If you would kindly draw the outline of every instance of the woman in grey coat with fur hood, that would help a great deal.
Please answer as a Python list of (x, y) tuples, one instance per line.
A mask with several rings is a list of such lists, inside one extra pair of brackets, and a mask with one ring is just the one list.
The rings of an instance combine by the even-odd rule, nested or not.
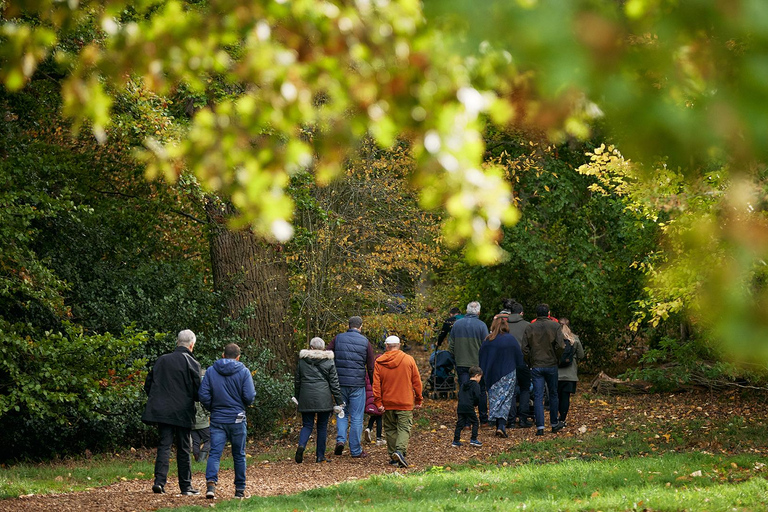
[(334, 352), (325, 350), (325, 342), (320, 337), (314, 337), (310, 343), (310, 349), (300, 351), (295, 378), (295, 395), (298, 405), (298, 410), (302, 415), (302, 421), (303, 425), (300, 433), (298, 446), (295, 456), (295, 461), (300, 464), (303, 460), (303, 454), (312, 431), (316, 417), (317, 427), (316, 462), (327, 462), (325, 455), (328, 422), (331, 414), (334, 410), (340, 411), (343, 403), (337, 372), (334, 362)]

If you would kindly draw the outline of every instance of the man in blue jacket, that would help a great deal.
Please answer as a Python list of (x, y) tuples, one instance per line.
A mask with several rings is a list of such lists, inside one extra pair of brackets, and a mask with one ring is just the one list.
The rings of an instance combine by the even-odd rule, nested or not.
[(347, 437), (347, 427), (349, 423), (349, 444), (351, 456), (355, 458), (367, 457), (367, 453), (363, 451), (361, 443), (363, 421), (366, 399), (365, 389), (366, 385), (365, 377), (367, 371), (369, 379), (373, 383), (373, 370), (375, 358), (373, 348), (367, 338), (361, 334), (362, 318), (358, 316), (354, 316), (349, 319), (349, 329), (345, 332), (338, 334), (328, 345), (327, 350), (333, 351), (343, 400), (346, 405), (345, 410), (345, 416), (337, 418), (337, 429), (336, 446), (334, 452), (337, 456), (342, 454)]
[(246, 463), (245, 450), (247, 434), (247, 428), (245, 408), (255, 400), (255, 390), (251, 373), (240, 360), (240, 347), (232, 342), (225, 347), (222, 359), (217, 360), (205, 373), (199, 392), (200, 403), (210, 412), (210, 450), (206, 470), (206, 479), (207, 483), (206, 498), (214, 499), (221, 456), (227, 440), (231, 443), (235, 475), (235, 497), (244, 498), (246, 483)]

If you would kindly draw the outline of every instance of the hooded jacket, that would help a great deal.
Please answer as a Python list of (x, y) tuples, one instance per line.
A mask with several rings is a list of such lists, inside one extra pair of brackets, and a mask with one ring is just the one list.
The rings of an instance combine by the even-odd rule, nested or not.
[(386, 352), (375, 361), (374, 370), (373, 388), (374, 402), (377, 407), (384, 406), (385, 410), (413, 410), (415, 404), (419, 405), (423, 402), (421, 377), (414, 359), (409, 355), (399, 350), (392, 350)]
[(331, 411), (336, 403), (340, 406), (343, 402), (336, 368), (334, 362), (334, 353), (326, 350), (305, 350), (300, 351), (294, 382), (294, 396), (298, 399), (298, 412), (324, 412)]
[(449, 350), (454, 356), (456, 366), (463, 367), (477, 366), (479, 363), (479, 349), (484, 339), (488, 336), (489, 332), (485, 323), (479, 319), (477, 315), (471, 314), (467, 314), (466, 316), (456, 321), (451, 330), (449, 336)]
[(250, 372), (243, 363), (235, 359), (222, 358), (216, 361), (206, 372), (200, 387), (199, 395), (200, 401), (211, 414), (210, 423), (226, 424), (239, 423), (245, 419), (245, 408), (255, 400), (255, 390), (253, 380)]
[(532, 322), (530, 327), (525, 332), (521, 345), (522, 352), (526, 361), (531, 368), (553, 367), (557, 368), (559, 361), (554, 349), (553, 342), (564, 348), (564, 340), (561, 325), (545, 316), (546, 317), (538, 317), (536, 322)]
[(161, 356), (147, 375), (144, 388), (148, 398), (141, 420), (146, 423), (161, 423), (191, 429), (195, 422), (195, 402), (198, 398), (198, 390), (200, 386), (200, 365), (187, 347), (177, 346), (174, 352)]

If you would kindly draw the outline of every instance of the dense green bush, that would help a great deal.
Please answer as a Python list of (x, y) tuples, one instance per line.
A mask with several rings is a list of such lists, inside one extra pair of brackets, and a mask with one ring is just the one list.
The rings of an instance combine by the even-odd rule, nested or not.
[(653, 249), (658, 234), (654, 226), (627, 210), (622, 198), (594, 193), (589, 189), (595, 178), (577, 173), (576, 168), (587, 160), (582, 145), (554, 147), (526, 141), (511, 134), (495, 134), (497, 156), (488, 157), (507, 169), (522, 216), (518, 224), (505, 230), (500, 245), (509, 255), (509, 260), (493, 267), (469, 266), (459, 259), (446, 266), (449, 271), (438, 277), (443, 286), (451, 289), (454, 300), (463, 308), (470, 300), (479, 300), (483, 306), (481, 317), (488, 322), (501, 308), (502, 298), (512, 297), (523, 303), (528, 321), (534, 317), (537, 303), (549, 303), (553, 315), (570, 317), (575, 332), (580, 336), (588, 355), (587, 363), (597, 370), (608, 362), (627, 339), (635, 302), (643, 296), (643, 275), (636, 265)]
[(19, 458), (43, 458), (78, 453), (85, 449), (104, 450), (119, 446), (141, 430), (135, 410), (141, 399), (145, 361), (139, 354), (147, 338), (146, 333), (128, 329), (120, 336), (105, 334), (86, 334), (82, 328), (64, 321), (62, 331), (39, 334), (27, 325), (12, 324), (0, 319), (0, 390), (0, 430), (6, 435), (6, 445), (2, 453), (3, 460)]

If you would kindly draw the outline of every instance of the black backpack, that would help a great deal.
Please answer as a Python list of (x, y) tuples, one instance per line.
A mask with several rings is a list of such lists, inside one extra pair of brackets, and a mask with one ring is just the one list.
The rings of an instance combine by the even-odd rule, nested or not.
[(560, 356), (558, 366), (560, 368), (565, 368), (569, 367), (572, 363), (574, 358), (574, 347), (573, 343), (566, 339), (565, 342), (565, 346)]

